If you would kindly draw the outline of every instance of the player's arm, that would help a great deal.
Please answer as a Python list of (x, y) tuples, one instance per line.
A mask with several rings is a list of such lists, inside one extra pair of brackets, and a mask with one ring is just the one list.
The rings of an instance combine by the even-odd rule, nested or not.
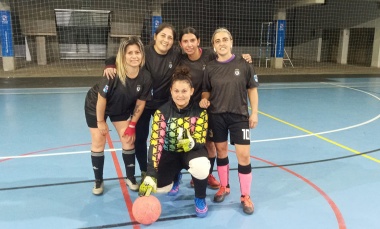
[(105, 67), (103, 72), (103, 76), (107, 77), (107, 79), (113, 79), (116, 75), (116, 58), (114, 55), (113, 57), (107, 58), (105, 61)]
[(106, 135), (108, 132), (108, 126), (105, 120), (104, 119), (105, 115), (105, 111), (107, 102), (106, 98), (102, 97), (99, 92), (96, 106), (96, 110), (97, 124), (98, 128), (102, 135)]
[(210, 106), (210, 102), (209, 100), (210, 96), (210, 92), (202, 92), (201, 100), (199, 104), (200, 107), (206, 109)]
[(258, 122), (258, 92), (257, 87), (253, 87), (248, 89), (248, 97), (250, 102), (251, 110), (251, 114), (249, 118), (249, 126), (250, 128), (254, 128), (257, 126)]
[(196, 122), (196, 125), (192, 136), (195, 141), (195, 145), (193, 149), (196, 150), (200, 148), (201, 147), (203, 147), (206, 142), (206, 138), (208, 125), (208, 115), (206, 110), (203, 110), (200, 115)]
[(154, 193), (157, 189), (157, 173), (159, 162), (161, 155), (164, 143), (165, 137), (166, 132), (164, 126), (166, 125), (163, 115), (158, 109), (153, 116), (153, 122), (152, 126), (150, 143), (148, 152), (147, 175), (143, 182), (140, 186), (139, 191), (139, 195), (141, 196), (145, 195), (146, 192), (150, 187)]

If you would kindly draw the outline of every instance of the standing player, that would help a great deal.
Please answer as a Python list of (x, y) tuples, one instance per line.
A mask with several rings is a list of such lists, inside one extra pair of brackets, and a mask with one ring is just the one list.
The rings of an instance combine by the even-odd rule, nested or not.
[[(144, 110), (136, 126), (136, 138), (135, 143), (136, 157), (139, 163), (142, 177), (142, 181), (147, 171), (147, 140), (149, 133), (149, 126), (151, 117), (159, 106), (167, 102), (170, 97), (170, 88), (171, 78), (177, 65), (179, 64), (181, 56), (181, 51), (179, 47), (172, 47), (176, 38), (176, 32), (173, 26), (167, 23), (162, 23), (156, 30), (154, 36), (154, 43), (145, 47), (145, 54), (146, 58), (145, 69), (151, 73), (153, 84), (152, 95), (152, 99), (147, 102)], [(116, 62), (112, 57), (106, 61), (107, 68), (103, 71), (107, 77), (112, 78), (117, 71), (112, 65)]]
[[(197, 104), (201, 100), (202, 88), (203, 79), (204, 71), (206, 64), (212, 60), (215, 60), (216, 56), (212, 50), (208, 49), (204, 49), (200, 47), (200, 38), (197, 31), (191, 27), (185, 27), (180, 33), (179, 39), (180, 45), (185, 54), (181, 61), (180, 65), (187, 66), (190, 70), (191, 79), (194, 87), (194, 93), (192, 98)], [(210, 188), (215, 189), (219, 188), (220, 184), (215, 178), (212, 174), (215, 162), (216, 156), (216, 150), (213, 142), (207, 139), (206, 143), (206, 147), (208, 152), (208, 157), (211, 163), (208, 179), (208, 184)], [(193, 180), (191, 180), (190, 184), (193, 188), (194, 185)], [(173, 184), (173, 189), (180, 184)]]
[[(192, 98), (195, 102), (199, 102), (201, 100), (203, 77), (204, 79), (204, 72), (206, 64), (211, 61), (216, 59), (216, 55), (214, 51), (209, 49), (205, 49), (200, 47), (200, 38), (197, 31), (191, 27), (185, 27), (180, 33), (179, 39), (180, 45), (182, 49), (185, 54), (181, 61), (180, 65), (187, 66), (190, 70), (191, 79), (194, 86), (194, 93)], [(215, 162), (216, 156), (216, 151), (214, 143), (208, 138), (206, 142), (206, 147), (208, 152), (208, 156), (211, 165), (208, 178), (208, 184), (210, 188), (215, 189), (219, 188), (220, 184), (215, 178), (212, 174)], [(248, 62), (252, 62), (250, 54), (243, 54), (242, 57)], [(193, 180), (189, 183), (193, 186)], [(177, 185), (173, 184), (173, 189)]]
[(85, 101), (85, 113), (87, 124), (90, 130), (92, 140), (91, 151), (92, 164), (95, 176), (95, 185), (92, 191), (94, 195), (99, 195), (103, 193), (103, 178), (104, 156), (104, 149), (106, 141), (106, 136), (109, 131), (106, 121), (107, 117), (109, 117), (117, 131), (122, 143), (122, 154), (127, 175), (126, 182), (130, 189), (137, 191), (139, 187), (135, 178), (135, 151), (134, 147), (135, 135), (135, 127), (144, 109), (146, 101), (151, 98), (151, 79), (148, 71), (141, 69), (145, 61), (144, 48), (141, 40), (137, 37), (132, 37), (128, 40), (121, 41), (116, 59), (116, 66), (118, 74), (114, 79), (108, 80), (104, 78), (97, 84), (88, 91)]
[[(228, 30), (224, 28), (218, 28), (214, 33), (211, 40), (214, 50), (218, 56), (217, 60), (212, 61), (206, 66), (202, 97), (200, 104), (201, 108), (208, 108), (209, 116), (209, 131), (208, 135), (215, 144), (217, 151), (217, 169), (221, 184), (219, 191), (214, 195), (214, 202), (222, 202), (230, 192), (229, 175), (228, 145), (227, 141), (229, 132), (231, 144), (235, 145), (237, 160), (238, 158), (238, 173), (240, 184), (242, 210), (247, 214), (252, 214), (254, 210), (254, 206), (250, 198), (250, 192), (252, 180), (250, 157), (250, 128), (256, 127), (258, 120), (258, 94), (257, 90), (258, 82), (257, 76), (252, 66), (241, 58), (236, 56), (232, 52), (233, 41), (232, 36)], [(251, 108), (251, 115), (249, 115), (248, 109), (247, 94)]]
[(174, 73), (171, 88), (172, 99), (156, 110), (153, 118), (151, 140), (150, 140), (148, 168), (147, 175), (140, 187), (140, 195), (144, 195), (149, 187), (154, 191), (159, 188), (166, 193), (171, 187), (173, 180), (183, 168), (187, 169), (191, 175), (194, 182), (195, 198), (195, 209), (197, 217), (206, 217), (208, 209), (206, 202), (206, 198), (207, 178), (209, 174), (210, 163), (207, 157), (208, 155), (205, 145), (208, 122), (208, 118), (206, 110), (199, 107), (199, 104), (194, 102), (191, 98), (194, 90), (190, 76), (189, 71), (186, 67), (178, 67), (176, 72)]

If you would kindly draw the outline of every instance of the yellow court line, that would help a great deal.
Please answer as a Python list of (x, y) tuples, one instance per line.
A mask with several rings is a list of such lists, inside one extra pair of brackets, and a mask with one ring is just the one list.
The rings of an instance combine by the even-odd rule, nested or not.
[(327, 138), (317, 134), (315, 134), (312, 132), (300, 127), (285, 121), (270, 115), (260, 111), (258, 113), (262, 115), (266, 116), (277, 121), (287, 125), (304, 132), (309, 134), (312, 135), (316, 136), (316, 137), (328, 142), (339, 147), (349, 151), (353, 153), (364, 157), (375, 162), (380, 163), (380, 160), (367, 155), (343, 145)]

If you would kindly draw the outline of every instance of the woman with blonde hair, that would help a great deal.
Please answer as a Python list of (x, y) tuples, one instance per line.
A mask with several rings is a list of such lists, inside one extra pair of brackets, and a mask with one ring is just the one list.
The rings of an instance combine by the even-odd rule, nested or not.
[(144, 109), (146, 101), (151, 98), (152, 79), (149, 72), (142, 68), (145, 62), (144, 46), (138, 37), (132, 37), (128, 40), (123, 40), (120, 44), (116, 60), (117, 76), (113, 79), (102, 78), (100, 82), (93, 86), (88, 92), (85, 101), (85, 113), (86, 119), (91, 135), (92, 142), (91, 151), (92, 166), (94, 171), (95, 179), (95, 184), (92, 191), (94, 195), (99, 195), (103, 193), (103, 181), (104, 151), (106, 140), (106, 136), (109, 130), (106, 120), (109, 117), (119, 136), (122, 144), (122, 155), (125, 166), (126, 174), (126, 183), (131, 190), (137, 191), (139, 187), (135, 178), (135, 148), (134, 144), (135, 140), (135, 127)]

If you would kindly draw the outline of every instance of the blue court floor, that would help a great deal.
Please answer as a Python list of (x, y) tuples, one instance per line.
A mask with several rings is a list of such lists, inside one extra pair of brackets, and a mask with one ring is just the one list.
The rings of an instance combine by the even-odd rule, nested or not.
[(231, 193), (222, 204), (211, 202), (216, 190), (207, 189), (208, 217), (200, 219), (195, 216), (194, 205), (194, 190), (189, 186), (190, 176), (185, 170), (179, 194), (174, 197), (156, 194), (162, 204), (162, 213), (158, 221), (149, 226), (139, 225), (132, 216), (132, 204), (138, 194), (127, 189), (122, 178), (125, 174), (119, 141), (111, 123), (110, 140), (107, 144), (104, 174), (105, 179), (105, 193), (101, 196), (94, 196), (91, 192), (94, 180), (90, 156), (90, 134), (84, 119), (84, 99), (90, 86), (70, 87), (0, 88), (0, 228), (153, 228), (200, 228), (313, 229), (380, 229), (379, 215), (380, 208), (380, 76), (368, 76), (323, 78), (313, 81), (307, 80), (262, 82), (259, 91), (259, 126), (251, 131), (252, 197), (255, 204), (254, 215), (245, 215), (240, 205), (240, 191), (237, 170), (237, 160), (232, 145), (229, 152)]

